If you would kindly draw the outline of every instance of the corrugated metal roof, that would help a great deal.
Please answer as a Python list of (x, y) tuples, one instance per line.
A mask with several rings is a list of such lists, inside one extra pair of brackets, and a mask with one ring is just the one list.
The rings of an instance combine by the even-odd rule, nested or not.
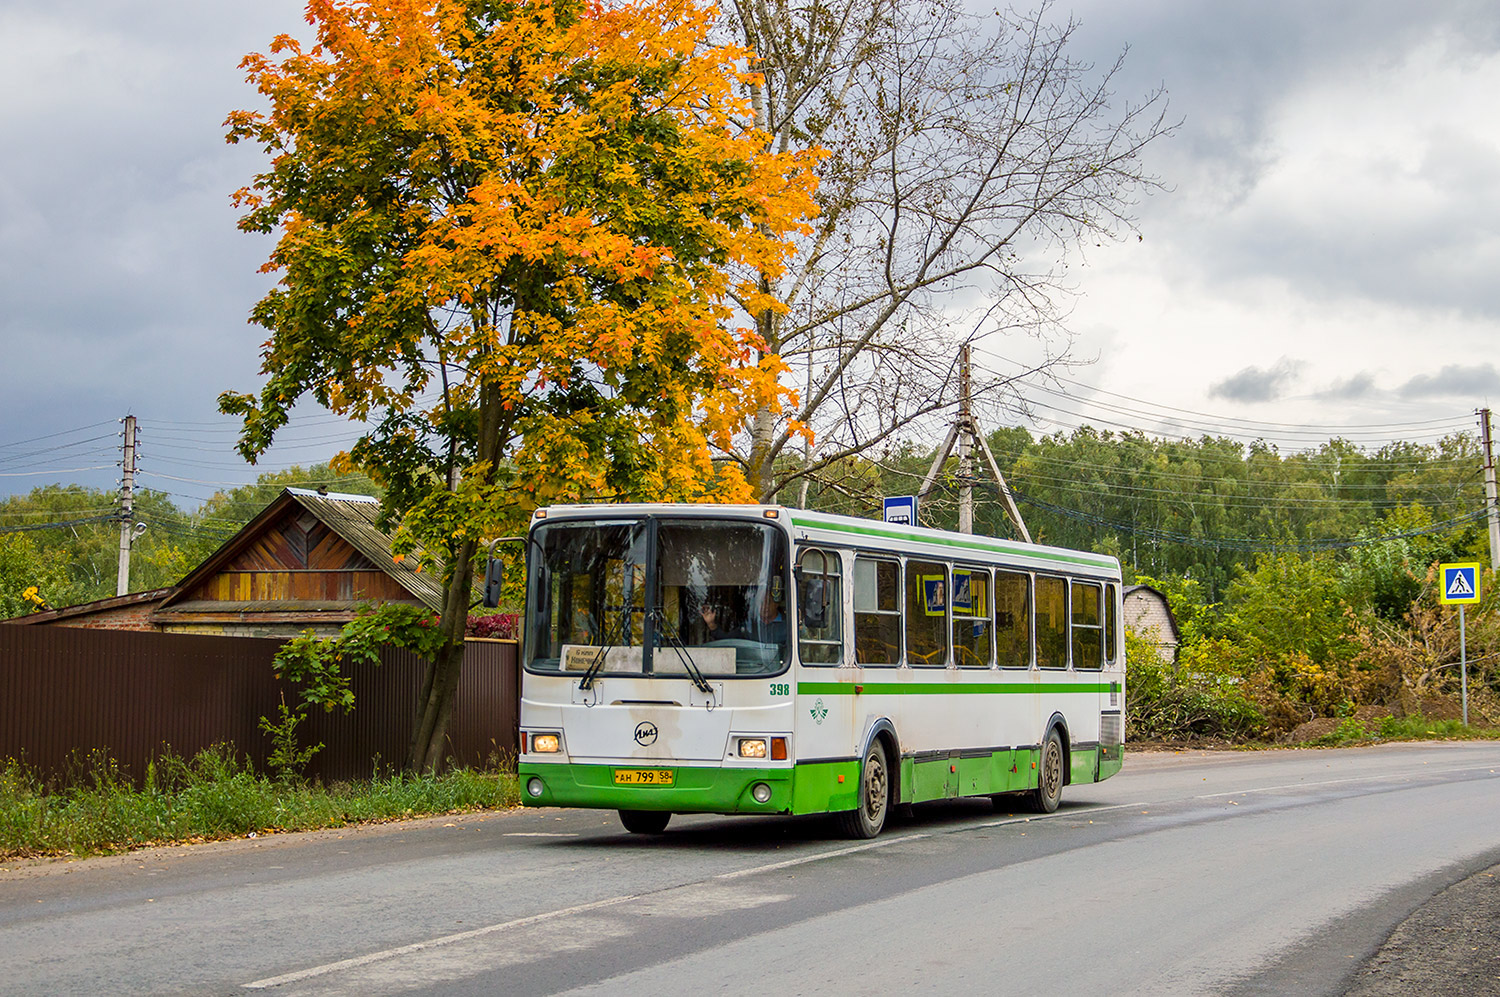
[(354, 496), (331, 493), (325, 495), (303, 489), (286, 489), (294, 500), (318, 518), (431, 609), (441, 611), (443, 600), (443, 589), (432, 558), (424, 552), (405, 556), (399, 563), (391, 546), (391, 539), (378, 525), (380, 506), (377, 500), (367, 496)]

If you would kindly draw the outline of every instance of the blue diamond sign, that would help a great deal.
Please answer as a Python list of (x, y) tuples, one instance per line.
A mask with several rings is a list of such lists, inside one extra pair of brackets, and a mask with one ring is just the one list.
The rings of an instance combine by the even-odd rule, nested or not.
[(1444, 604), (1477, 604), (1480, 600), (1480, 564), (1476, 562), (1440, 564), (1440, 601)]

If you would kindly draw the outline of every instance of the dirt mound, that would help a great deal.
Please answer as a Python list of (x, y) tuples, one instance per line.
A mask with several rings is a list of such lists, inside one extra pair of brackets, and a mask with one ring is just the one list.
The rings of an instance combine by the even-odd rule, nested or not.
[(1334, 733), (1340, 725), (1350, 720), (1362, 722), (1370, 733), (1376, 732), (1381, 720), (1387, 717), (1419, 716), (1431, 720), (1461, 720), (1463, 715), (1460, 697), (1449, 695), (1436, 695), (1420, 698), (1413, 695), (1403, 695), (1401, 701), (1394, 706), (1363, 705), (1346, 717), (1318, 717), (1300, 724), (1282, 740), (1286, 743), (1307, 743)]
[(1364, 706), (1358, 708), (1349, 717), (1321, 717), (1312, 719), (1298, 726), (1287, 735), (1285, 741), (1292, 743), (1303, 743), (1313, 741), (1331, 734), (1347, 721), (1353, 721), (1363, 723), (1367, 730), (1374, 730), (1378, 725), (1380, 720), (1393, 715), (1392, 708), (1384, 706)]

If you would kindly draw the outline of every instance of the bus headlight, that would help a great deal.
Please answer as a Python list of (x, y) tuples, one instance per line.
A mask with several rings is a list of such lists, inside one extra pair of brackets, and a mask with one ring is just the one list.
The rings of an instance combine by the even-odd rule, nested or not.
[(767, 741), (763, 738), (741, 738), (738, 742), (738, 753), (740, 757), (751, 758), (767, 758)]
[(532, 734), (531, 741), (532, 752), (543, 753), (557, 753), (560, 749), (560, 736), (555, 733)]
[(768, 802), (772, 795), (772, 791), (769, 785), (765, 783), (756, 783), (752, 788), (751, 793), (753, 798), (757, 803), (764, 804)]
[(534, 798), (540, 797), (544, 791), (544, 785), (542, 779), (533, 776), (527, 783), (527, 792)]

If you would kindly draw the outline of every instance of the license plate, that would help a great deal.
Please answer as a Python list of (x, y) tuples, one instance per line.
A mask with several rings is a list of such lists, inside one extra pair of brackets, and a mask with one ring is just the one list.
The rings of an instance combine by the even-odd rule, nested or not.
[(614, 773), (614, 783), (625, 785), (672, 785), (674, 776), (673, 769), (616, 769)]

